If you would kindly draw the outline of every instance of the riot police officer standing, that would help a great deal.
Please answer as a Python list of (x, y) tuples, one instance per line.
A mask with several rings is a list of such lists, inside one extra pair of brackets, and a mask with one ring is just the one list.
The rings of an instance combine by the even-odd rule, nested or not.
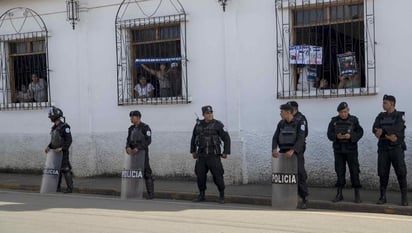
[(359, 203), (361, 202), (359, 190), (361, 187), (359, 176), (360, 171), (358, 157), (358, 148), (357, 144), (363, 135), (363, 129), (360, 125), (357, 117), (349, 114), (349, 108), (347, 102), (342, 102), (337, 106), (338, 115), (332, 118), (329, 124), (327, 134), (329, 140), (333, 142), (334, 155), (335, 159), (335, 169), (337, 176), (337, 183), (336, 181), (337, 192), (336, 197), (331, 201), (338, 202), (343, 200), (342, 190), (346, 183), (345, 175), (346, 171), (346, 164), (348, 164), (352, 186), (354, 189), (354, 202)]
[[(213, 180), (217, 187), (219, 192), (219, 197), (218, 202), (222, 204), (224, 203), (224, 192), (225, 186), (223, 177), (224, 171), (221, 161), (221, 157), (226, 159), (228, 154), (230, 154), (230, 143), (231, 143), (229, 134), (224, 129), (224, 125), (219, 121), (214, 119), (212, 107), (210, 106), (203, 106), (202, 111), (204, 119), (200, 120), (198, 119), (193, 131), (193, 136), (192, 134), (190, 151), (194, 159), (196, 159), (195, 172), (197, 176), (197, 183), (199, 191), (199, 196), (193, 201), (198, 202), (205, 201), (205, 195), (207, 174), (210, 169), (213, 177)], [(223, 153), (221, 150), (221, 144), (223, 140)]]
[[(305, 149), (305, 131), (306, 129), (305, 124), (302, 119), (294, 118), (293, 111), (293, 107), (289, 104), (282, 104), (280, 107), (281, 112), (280, 113), (282, 120), (278, 124), (276, 130), (272, 139), (272, 157), (277, 158), (279, 157), (279, 153), (284, 153), (284, 155), (288, 158), (293, 156), (297, 156), (298, 166), (298, 194), (302, 200), (301, 205), (297, 207), (302, 209), (306, 209), (308, 190), (306, 182), (307, 178), (307, 174), (304, 165), (304, 158), (303, 154)], [(277, 150), (279, 147), (279, 152)]]
[(132, 124), (128, 129), (128, 135), (126, 145), (126, 151), (128, 155), (137, 154), (141, 150), (145, 151), (144, 176), (146, 186), (147, 194), (147, 199), (154, 199), (154, 184), (152, 175), (152, 171), (149, 162), (149, 149), (148, 147), (151, 143), (151, 129), (148, 125), (141, 121), (141, 115), (140, 111), (131, 111), (129, 115), (130, 116), (130, 120)]
[(59, 153), (62, 152), (63, 156), (59, 176), (57, 188), (56, 192), (61, 192), (61, 187), (62, 175), (64, 176), (66, 183), (67, 188), (63, 193), (72, 193), (73, 189), (73, 177), (72, 168), (71, 164), (69, 160), (69, 148), (72, 142), (72, 137), (70, 127), (65, 121), (62, 110), (56, 107), (50, 107), (48, 114), (48, 118), (54, 123), (51, 129), (51, 140), (47, 147), (46, 146), (45, 152), (48, 153), (52, 149)]
[(391, 163), (394, 168), (401, 192), (401, 205), (406, 206), (408, 205), (407, 189), (407, 170), (404, 158), (404, 152), (406, 149), (404, 138), (405, 138), (405, 129), (404, 112), (397, 111), (395, 108), (396, 100), (394, 96), (390, 95), (384, 95), (383, 100), (383, 108), (386, 112), (381, 112), (376, 118), (372, 130), (378, 140), (378, 173), (380, 180), (380, 197), (377, 204), (383, 204), (387, 202), (386, 195), (386, 190), (388, 183)]

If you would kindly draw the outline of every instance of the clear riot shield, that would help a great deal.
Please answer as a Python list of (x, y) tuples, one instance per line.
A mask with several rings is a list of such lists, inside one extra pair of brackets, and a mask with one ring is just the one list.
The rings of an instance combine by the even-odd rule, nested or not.
[(272, 207), (278, 209), (296, 209), (298, 201), (297, 187), (298, 179), (298, 172), (297, 157), (298, 156), (294, 155), (290, 158), (288, 158), (281, 152), (279, 158), (272, 158), (272, 178), (271, 176), (272, 184)]
[(56, 151), (52, 149), (47, 153), (46, 158), (46, 162), (45, 167), (43, 170), (42, 182), (41, 184), (40, 193), (52, 193), (56, 192), (60, 171), (62, 160), (62, 152), (57, 153)]
[(139, 150), (137, 154), (130, 155), (126, 153), (125, 154), (124, 164), (121, 176), (122, 176), (121, 187), (121, 199), (128, 199), (135, 198), (139, 199), (143, 198), (143, 193), (145, 184), (143, 174), (144, 176), (145, 153), (147, 152), (144, 150)]

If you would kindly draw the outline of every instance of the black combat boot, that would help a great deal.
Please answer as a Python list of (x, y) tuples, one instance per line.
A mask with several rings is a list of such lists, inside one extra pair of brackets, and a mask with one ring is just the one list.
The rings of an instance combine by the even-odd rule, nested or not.
[(355, 188), (354, 191), (354, 202), (357, 203), (361, 203), (360, 195), (359, 188)]
[(401, 205), (403, 206), (407, 206), (409, 205), (408, 201), (407, 190), (401, 190)]
[(334, 202), (339, 202), (343, 200), (342, 187), (338, 187), (336, 197), (331, 201)]
[(306, 197), (303, 197), (301, 198), (302, 200), (299, 206), (297, 207), (300, 209), (307, 209), (307, 202), (308, 202)]
[(147, 196), (146, 199), (153, 199), (154, 197), (154, 183), (152, 178), (150, 178), (145, 180), (147, 192)]
[(71, 172), (66, 172), (65, 171), (64, 176), (66, 182), (67, 188), (64, 192), (65, 193), (72, 193), (73, 191), (73, 173)]
[(224, 195), (224, 191), (222, 191), (219, 193), (219, 197), (218, 202), (220, 204), (224, 204), (225, 202), (224, 197), (225, 199)]
[(200, 191), (200, 192), (197, 198), (194, 199), (193, 202), (201, 202), (205, 201), (205, 191)]
[(377, 200), (377, 204), (385, 204), (387, 202), (386, 195), (386, 189), (381, 189), (380, 192), (380, 197), (378, 201)]
[(408, 197), (407, 193), (408, 193), (407, 187), (407, 183), (406, 178), (399, 180), (398, 178), (398, 180), (400, 188), (401, 194), (401, 205), (404, 206), (408, 206)]

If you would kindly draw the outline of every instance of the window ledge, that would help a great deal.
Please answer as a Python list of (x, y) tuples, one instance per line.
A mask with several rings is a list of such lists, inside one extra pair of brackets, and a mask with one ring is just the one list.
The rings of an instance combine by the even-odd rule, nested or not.
[(309, 98), (335, 98), (344, 97), (365, 96), (376, 95), (380, 92), (378, 87), (371, 87), (367, 88), (365, 87), (363, 88), (356, 88), (334, 89), (320, 89), (314, 88), (313, 90), (307, 91), (284, 91), (283, 93), (279, 92), (277, 96), (279, 100), (280, 99), (300, 98), (304, 99)]
[(52, 105), (48, 102), (35, 102), (31, 103), (14, 103), (4, 104), (0, 104), (0, 110), (26, 110), (41, 109), (50, 107)]
[(192, 98), (191, 96), (187, 97), (182, 96), (178, 97), (158, 97), (139, 99), (135, 98), (122, 101), (121, 102), (120, 100), (118, 105), (159, 105), (178, 104), (187, 104), (192, 102)]

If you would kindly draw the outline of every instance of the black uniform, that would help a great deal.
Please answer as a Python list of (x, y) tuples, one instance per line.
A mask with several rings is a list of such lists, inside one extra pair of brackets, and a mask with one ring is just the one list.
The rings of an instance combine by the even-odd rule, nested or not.
[[(387, 188), (391, 163), (394, 168), (398, 181), (402, 195), (406, 197), (407, 191), (407, 170), (404, 158), (404, 151), (407, 149), (404, 141), (405, 135), (405, 129), (404, 112), (400, 112), (395, 110), (393, 113), (383, 112), (378, 115), (375, 120), (372, 131), (375, 133), (377, 129), (381, 128), (383, 132), (378, 142), (378, 174), (380, 178), (380, 186), (381, 194), (384, 194)], [(394, 134), (398, 137), (394, 143), (384, 137), (387, 133), (389, 135)]]
[[(342, 119), (338, 116), (333, 117), (330, 122), (328, 128), (327, 135), (329, 140), (333, 142), (334, 155), (335, 159), (335, 169), (337, 176), (337, 181), (335, 186), (339, 188), (343, 188), (346, 183), (345, 175), (346, 171), (346, 162), (348, 165), (350, 174), (351, 182), (353, 188), (360, 188), (361, 186), (359, 178), (360, 168), (359, 170), (358, 153), (358, 146), (357, 144), (363, 135), (363, 129), (360, 125), (357, 117), (349, 115), (347, 119)], [(340, 133), (343, 134), (348, 134), (352, 135), (350, 139), (338, 139), (336, 135)]]
[(299, 121), (303, 121), (303, 122), (305, 125), (305, 139), (308, 135), (308, 123), (306, 118), (302, 113), (298, 111), (294, 116), (294, 118), (295, 118)]
[[(195, 167), (195, 173), (197, 176), (197, 182), (199, 190), (202, 194), (207, 189), (206, 185), (207, 174), (210, 169), (213, 176), (213, 180), (222, 196), (225, 186), (223, 177), (224, 171), (221, 161), (221, 155), (224, 154), (230, 154), (230, 143), (231, 143), (229, 134), (224, 129), (224, 125), (219, 121), (214, 119), (208, 123), (204, 120), (198, 120), (198, 121), (194, 128), (191, 140), (191, 145), (190, 152), (198, 155)], [(223, 153), (221, 150), (221, 143), (223, 140)]]
[(148, 197), (149, 198), (153, 198), (154, 194), (154, 186), (153, 182), (152, 171), (149, 162), (149, 149), (148, 147), (151, 143), (151, 131), (150, 127), (146, 124), (141, 121), (137, 126), (131, 125), (128, 130), (128, 135), (126, 145), (126, 149), (129, 148), (133, 149), (144, 150), (145, 152), (144, 176)]
[(69, 124), (60, 121), (57, 125), (53, 125), (50, 132), (51, 136), (51, 140), (47, 148), (53, 149), (62, 148), (62, 152), (63, 156), (62, 159), (61, 170), (59, 174), (59, 178), (57, 190), (60, 191), (61, 182), (62, 178), (62, 173), (65, 178), (66, 183), (67, 187), (67, 191), (71, 192), (73, 188), (72, 171), (72, 167), (69, 160), (69, 148), (72, 143), (72, 137)]
[(284, 153), (291, 149), (295, 150), (295, 155), (297, 156), (298, 166), (298, 194), (304, 201), (308, 195), (308, 190), (306, 182), (307, 178), (307, 174), (304, 165), (305, 163), (303, 154), (305, 149), (305, 133), (307, 124), (302, 120), (300, 118), (294, 117), (292, 121), (288, 122), (282, 119), (278, 124), (272, 140), (272, 150), (276, 150), (279, 146), (279, 153)]

